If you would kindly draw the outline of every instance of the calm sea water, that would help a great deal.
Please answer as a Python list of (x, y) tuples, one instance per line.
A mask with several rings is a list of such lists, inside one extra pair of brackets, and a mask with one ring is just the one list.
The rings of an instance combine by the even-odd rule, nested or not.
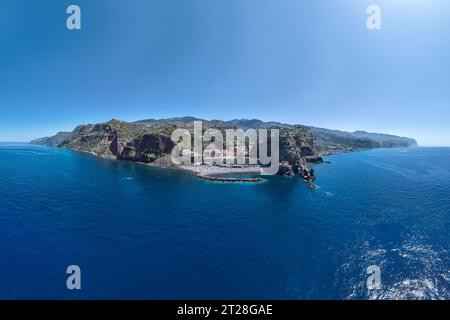
[[(317, 166), (319, 190), (310, 190), (300, 178), (271, 177), (266, 183), (254, 184), (211, 183), (181, 172), (154, 169), (126, 162), (102, 160), (91, 156), (66, 150), (34, 146), (0, 145), (0, 298), (59, 298), (68, 299), (91, 298), (208, 298), (285, 299), (450, 298), (450, 148), (423, 148), (368, 151), (327, 157), (331, 163)], [(66, 267), (72, 264), (80, 265), (82, 272), (82, 291), (66, 290)], [(369, 291), (366, 286), (366, 268), (371, 265), (380, 265), (382, 286), (380, 290)]]

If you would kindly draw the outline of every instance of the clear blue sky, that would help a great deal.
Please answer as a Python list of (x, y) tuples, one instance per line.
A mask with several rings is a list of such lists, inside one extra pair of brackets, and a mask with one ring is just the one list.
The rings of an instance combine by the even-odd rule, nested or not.
[[(361, 129), (374, 132), (384, 132), (415, 137), (423, 145), (450, 145), (450, 1), (442, 0), (133, 0), (126, 1), (102, 0), (1, 0), (0, 8), (0, 141), (22, 141), (67, 130), (83, 123), (101, 122), (114, 118), (132, 120), (190, 115), (210, 119), (255, 118), (347, 130)], [(66, 30), (66, 7), (76, 3), (82, 8), (82, 31)], [(370, 3), (382, 8), (382, 31), (369, 31), (366, 27), (366, 9)]]

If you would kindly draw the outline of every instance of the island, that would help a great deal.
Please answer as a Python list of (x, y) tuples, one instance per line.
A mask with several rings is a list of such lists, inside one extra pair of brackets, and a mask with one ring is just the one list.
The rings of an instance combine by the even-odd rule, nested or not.
[(261, 170), (259, 165), (184, 165), (179, 165), (172, 163), (170, 155), (175, 144), (171, 138), (172, 132), (176, 129), (194, 130), (194, 121), (202, 121), (204, 131), (211, 128), (223, 131), (227, 129), (269, 129), (279, 129), (279, 175), (290, 177), (298, 175), (306, 181), (310, 186), (314, 187), (315, 174), (312, 164), (324, 162), (323, 156), (332, 154), (380, 148), (412, 147), (417, 146), (416, 140), (411, 138), (379, 133), (370, 133), (363, 131), (349, 132), (275, 122), (266, 122), (255, 119), (237, 119), (229, 121), (200, 119), (192, 117), (181, 117), (165, 119), (149, 119), (132, 122), (127, 122), (115, 119), (102, 123), (82, 125), (78, 126), (71, 132), (60, 132), (53, 136), (32, 140), (31, 144), (65, 148), (88, 153), (104, 158), (131, 161), (154, 167), (178, 169), (189, 171), (206, 180), (228, 182), (260, 182), (264, 180), (257, 177), (246, 178), (238, 177), (225, 177), (226, 174), (251, 173), (257, 173)]

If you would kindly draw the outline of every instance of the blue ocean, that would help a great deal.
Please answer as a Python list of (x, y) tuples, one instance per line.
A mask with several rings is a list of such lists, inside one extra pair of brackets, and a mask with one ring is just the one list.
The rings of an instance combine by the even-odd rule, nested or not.
[[(0, 299), (348, 299), (450, 299), (450, 148), (385, 149), (343, 154), (326, 157), (330, 163), (315, 166), (318, 189), (311, 189), (300, 178), (270, 177), (263, 184), (206, 182), (184, 172), (152, 168), (129, 162), (105, 160), (89, 155), (62, 149), (16, 144), (1, 144), (0, 149)], [(70, 264), (81, 267), (81, 290), (68, 290), (66, 269)], [(367, 268), (372, 265), (380, 266), (381, 289), (369, 290), (367, 286)]]

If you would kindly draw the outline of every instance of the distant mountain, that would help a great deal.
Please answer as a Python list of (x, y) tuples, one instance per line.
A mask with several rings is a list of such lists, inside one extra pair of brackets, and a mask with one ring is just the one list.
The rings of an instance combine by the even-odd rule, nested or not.
[(55, 135), (50, 137), (46, 137), (37, 139), (31, 141), (32, 144), (42, 145), (51, 146), (57, 146), (64, 142), (65, 141), (71, 138), (73, 134), (73, 132), (59, 132)]
[(418, 145), (415, 139), (385, 134), (375, 133), (370, 133), (363, 131), (348, 132), (336, 130), (331, 130), (322, 128), (310, 127), (309, 128), (314, 137), (315, 149), (321, 154), (326, 154), (361, 150), (365, 149), (382, 148), (409, 147), (413, 147)]
[(377, 133), (370, 133), (363, 131), (356, 131), (352, 133), (353, 136), (363, 138), (367, 138), (378, 142), (382, 144), (383, 147), (394, 147), (398, 144), (408, 144), (408, 146), (416, 146), (418, 145), (415, 139), (413, 139), (405, 137), (400, 137), (393, 135)]
[(250, 119), (252, 120), (244, 119), (235, 119), (233, 120), (225, 122), (230, 125), (238, 127), (244, 129), (248, 129), (252, 128), (257, 129), (261, 129), (265, 128), (268, 129), (272, 127), (293, 128), (295, 127), (295, 125), (283, 124), (284, 123), (274, 122), (264, 122), (260, 120), (256, 119)]
[(385, 134), (369, 133), (362, 131), (348, 132), (274, 122), (266, 122), (256, 119), (235, 119), (230, 121), (214, 120), (205, 120), (192, 117), (180, 117), (167, 119), (149, 119), (132, 122), (126, 122), (114, 119), (105, 123), (82, 125), (77, 127), (71, 132), (59, 132), (55, 136), (42, 138), (31, 141), (32, 144), (36, 144), (68, 148), (93, 153), (106, 158), (120, 159), (150, 163), (155, 162), (170, 154), (174, 144), (171, 140), (171, 133), (177, 128), (183, 128), (193, 131), (193, 121), (202, 121), (203, 129), (213, 128), (221, 130), (242, 128), (243, 129), (264, 129), (276, 128), (280, 130), (280, 161), (286, 161), (292, 164), (303, 162), (321, 161), (321, 155), (375, 148), (409, 147), (418, 145), (414, 139), (394, 136)]

